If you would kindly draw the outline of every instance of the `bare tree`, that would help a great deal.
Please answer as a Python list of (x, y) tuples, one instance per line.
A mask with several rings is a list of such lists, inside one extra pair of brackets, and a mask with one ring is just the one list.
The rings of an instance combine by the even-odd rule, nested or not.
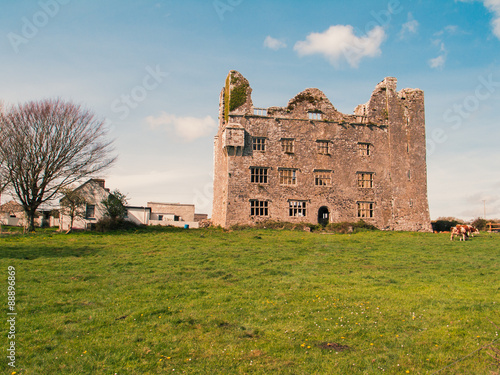
[(42, 204), (55, 198), (63, 187), (108, 168), (117, 159), (111, 155), (111, 141), (107, 140), (107, 133), (102, 120), (97, 119), (92, 112), (70, 102), (65, 102), (59, 99), (20, 104), (0, 113), (0, 176), (5, 176), (12, 190), (19, 199), (28, 219), (28, 231), (34, 230), (34, 221), (37, 208)]
[(81, 218), (85, 217), (86, 211), (86, 204), (87, 202), (80, 190), (69, 187), (64, 187), (60, 189), (63, 197), (60, 201), (61, 212), (60, 219), (61, 231), (63, 226), (62, 219), (64, 215), (69, 216), (70, 222), (69, 227), (66, 234), (70, 233), (72, 230), (75, 218)]
[[(0, 152), (0, 205), (1, 203), (1, 196), (3, 192), (8, 184), (8, 179), (6, 175), (5, 177), (5, 171), (3, 167), (2, 169), (3, 163), (3, 153)], [(2, 116), (4, 112), (4, 109), (3, 102), (0, 101), (0, 116)], [(0, 144), (2, 147), (4, 146)]]

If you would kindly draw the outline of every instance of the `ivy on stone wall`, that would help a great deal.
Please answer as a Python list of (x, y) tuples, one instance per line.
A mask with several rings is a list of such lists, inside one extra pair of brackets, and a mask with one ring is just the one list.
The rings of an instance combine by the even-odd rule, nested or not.
[(243, 105), (247, 100), (247, 93), (249, 86), (248, 82), (240, 77), (236, 75), (234, 75), (235, 71), (231, 71), (226, 80), (224, 96), (224, 118), (226, 123), (228, 120), (229, 113)]
[(236, 85), (231, 91), (230, 96), (229, 107), (229, 111), (232, 111), (238, 108), (246, 102), (247, 98), (247, 90), (249, 86), (249, 84), (243, 81), (243, 83), (240, 79), (236, 84)]
[(228, 122), (229, 108), (229, 81), (230, 75), (228, 75), (226, 79), (225, 85), (224, 100), (224, 120), (226, 124)]

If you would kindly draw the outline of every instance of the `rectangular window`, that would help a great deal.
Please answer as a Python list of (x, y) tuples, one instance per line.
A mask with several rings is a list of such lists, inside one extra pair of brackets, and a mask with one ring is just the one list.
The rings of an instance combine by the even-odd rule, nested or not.
[(358, 187), (361, 188), (373, 188), (373, 173), (359, 172), (358, 173)]
[(259, 116), (267, 116), (267, 109), (261, 108), (254, 108), (254, 115)]
[(325, 140), (318, 140), (317, 142), (317, 146), (318, 152), (319, 154), (328, 155), (329, 155), (329, 141)]
[(372, 202), (357, 202), (357, 217), (360, 218), (373, 218), (374, 216), (374, 203)]
[(251, 176), (251, 183), (268, 183), (268, 168), (266, 167), (252, 167), (250, 168)]
[(158, 220), (161, 221), (163, 221), (163, 215), (159, 214), (158, 216)]
[(321, 120), (321, 113), (317, 112), (308, 112), (308, 116), (310, 120)]
[(253, 150), (256, 151), (265, 151), (266, 147), (266, 138), (264, 137), (254, 137), (252, 138)]
[(296, 185), (297, 181), (297, 170), (295, 169), (280, 169), (279, 172), (279, 183), (282, 185)]
[(315, 186), (331, 186), (332, 184), (332, 177), (331, 175), (332, 171), (326, 170), (315, 170), (314, 173), (315, 182)]
[(87, 204), (86, 207), (86, 213), (85, 218), (87, 219), (91, 219), (95, 218), (95, 205)]
[(358, 143), (358, 147), (359, 153), (361, 156), (370, 156), (372, 152), (372, 145), (369, 143)]
[(290, 139), (286, 138), (288, 139), (281, 139), (282, 151), (285, 153), (294, 153), (294, 139)]
[(306, 202), (304, 201), (289, 201), (289, 216), (292, 217), (305, 217), (306, 215)]
[(251, 211), (250, 215), (253, 216), (268, 216), (268, 201), (251, 200), (250, 203)]

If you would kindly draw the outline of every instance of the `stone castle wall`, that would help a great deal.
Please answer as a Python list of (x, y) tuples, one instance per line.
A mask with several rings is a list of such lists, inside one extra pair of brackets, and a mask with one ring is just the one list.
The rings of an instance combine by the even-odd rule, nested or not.
[[(287, 107), (272, 107), (257, 111), (252, 105), (250, 84), (239, 72), (230, 71), (220, 97), (219, 130), (214, 143), (214, 200), (212, 218), (214, 224), (226, 227), (236, 224), (250, 224), (264, 220), (318, 223), (325, 219), (329, 222), (365, 220), (381, 229), (431, 231), (427, 199), (424, 98), (421, 90), (407, 89), (396, 92), (396, 78), (387, 78), (377, 85), (368, 103), (358, 106), (353, 115), (339, 113), (319, 89), (307, 89), (290, 100)], [(255, 172), (262, 169), (266, 170), (265, 177), (256, 177)]]

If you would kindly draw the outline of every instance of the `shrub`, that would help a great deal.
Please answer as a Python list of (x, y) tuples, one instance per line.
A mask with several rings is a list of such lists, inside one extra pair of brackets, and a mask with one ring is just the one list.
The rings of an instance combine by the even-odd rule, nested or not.
[(101, 201), (104, 208), (104, 215), (112, 219), (123, 219), (127, 212), (126, 206), (127, 202), (127, 197), (117, 189), (110, 193), (107, 198)]
[(348, 222), (330, 223), (325, 227), (325, 231), (329, 232), (340, 233), (350, 233), (363, 231), (370, 230), (379, 230), (373, 225), (369, 224), (362, 220), (357, 221), (359, 222)]
[(139, 228), (139, 225), (127, 220), (120, 218), (116, 218), (104, 217), (97, 221), (96, 226), (96, 230), (99, 232), (106, 232), (120, 230), (120, 231), (127, 230), (134, 230)]
[(235, 230), (241, 230), (253, 228), (260, 229), (268, 229), (287, 230), (291, 230), (312, 231), (317, 230), (321, 228), (321, 226), (310, 223), (296, 223), (276, 221), (270, 220), (257, 222), (252, 225), (243, 225), (239, 224), (231, 226), (230, 229)]
[(485, 225), (489, 222), (486, 220), (481, 218), (477, 218), (470, 224), (473, 226), (478, 229), (478, 230), (483, 231), (487, 229), (487, 225)]
[(324, 227), (320, 224), (304, 223), (297, 223), (285, 222), (268, 220), (255, 223), (254, 225), (241, 225), (239, 224), (231, 226), (231, 230), (241, 230), (253, 228), (260, 229), (294, 230), (305, 231), (322, 231), (338, 233), (349, 233), (370, 230), (379, 230), (376, 227), (361, 220), (357, 222), (350, 222), (330, 223)]
[(463, 221), (459, 219), (451, 217), (446, 217), (442, 218), (438, 218), (436, 221), (432, 221), (431, 223), (433, 231), (438, 232), (448, 232), (450, 231), (452, 227), (456, 226), (458, 224), (463, 224)]

